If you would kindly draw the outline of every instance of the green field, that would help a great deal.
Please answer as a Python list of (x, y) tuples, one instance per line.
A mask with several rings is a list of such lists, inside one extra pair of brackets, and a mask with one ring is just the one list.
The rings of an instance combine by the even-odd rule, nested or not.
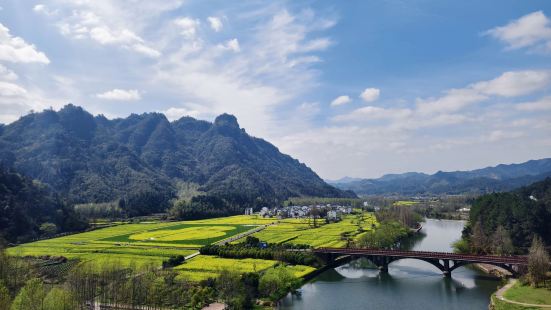
[(346, 246), (346, 241), (343, 235), (348, 235), (353, 238), (357, 236), (360, 232), (359, 228), (364, 231), (372, 230), (373, 225), (378, 226), (377, 222), (374, 216), (370, 214), (361, 215), (351, 215), (347, 216), (340, 222), (323, 225), (319, 227), (313, 228), (304, 221), (298, 220), (290, 222), (284, 222), (271, 226), (264, 230), (253, 235), (259, 239), (271, 243), (283, 243), (288, 242), (296, 244), (307, 244), (313, 247), (342, 247)]
[(11, 255), (20, 256), (62, 256), (72, 259), (78, 259), (84, 262), (94, 264), (103, 264), (111, 261), (126, 265), (141, 266), (151, 264), (158, 266), (163, 261), (171, 256), (192, 254), (201, 246), (219, 241), (254, 228), (258, 225), (271, 223), (274, 219), (265, 219), (252, 216), (235, 216), (223, 218), (195, 221), (124, 224), (82, 233), (20, 245), (8, 250)]
[[(129, 267), (160, 266), (162, 261), (176, 255), (186, 256), (195, 252), (199, 247), (219, 241), (262, 225), (271, 225), (254, 236), (271, 243), (291, 242), (297, 244), (308, 244), (315, 247), (337, 247), (346, 245), (346, 237), (355, 238), (360, 232), (372, 229), (373, 225), (377, 225), (375, 218), (369, 214), (346, 216), (342, 221), (313, 228), (303, 219), (287, 219), (281, 220), (244, 215), (194, 221), (174, 222), (150, 222), (135, 224), (123, 224), (67, 236), (20, 245), (9, 249), (9, 254), (22, 257), (62, 256), (79, 260), (81, 264), (100, 266), (112, 263)], [(223, 268), (243, 272), (261, 271), (276, 265), (278, 261), (255, 259), (231, 259), (200, 255), (177, 267), (180, 276), (190, 280), (200, 280), (216, 276)], [(287, 266), (298, 278), (312, 272), (314, 268), (306, 266)]]
[[(267, 260), (247, 258), (243, 259), (235, 259), (221, 258), (214, 256), (200, 255), (175, 268), (183, 279), (194, 281), (198, 281), (206, 279), (210, 277), (214, 278), (218, 275), (220, 271), (225, 269), (241, 273), (250, 272), (259, 272), (275, 266), (279, 262), (272, 260)], [(297, 266), (287, 266), (297, 277), (300, 277), (315, 270), (313, 267), (299, 265)]]

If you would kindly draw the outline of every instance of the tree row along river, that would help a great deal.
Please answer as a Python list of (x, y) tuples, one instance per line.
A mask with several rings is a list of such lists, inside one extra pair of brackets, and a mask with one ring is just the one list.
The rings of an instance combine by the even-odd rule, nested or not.
[[(409, 309), (413, 310), (444, 309), (488, 309), (491, 294), (497, 290), (499, 279), (481, 272), (469, 266), (459, 268), (453, 271), (451, 279), (444, 277), (438, 269), (426, 262), (410, 259), (399, 260), (390, 264), (388, 274), (382, 274), (365, 259), (359, 259), (337, 268), (326, 271), (304, 285), (300, 290), (300, 295), (289, 295), (281, 301), (280, 309)], [(435, 220), (427, 219), (420, 233), (402, 242), (401, 247), (406, 250), (452, 252), (451, 244), (460, 238), (464, 225), (464, 221)]]

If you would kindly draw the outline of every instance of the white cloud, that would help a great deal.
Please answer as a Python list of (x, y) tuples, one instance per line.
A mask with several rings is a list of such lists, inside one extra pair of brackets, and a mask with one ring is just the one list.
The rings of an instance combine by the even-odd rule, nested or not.
[(361, 98), (366, 102), (372, 102), (378, 99), (380, 95), (380, 90), (376, 88), (367, 88), (360, 94), (360, 98)]
[(536, 11), (511, 22), (504, 26), (494, 28), (484, 33), (506, 43), (510, 49), (529, 48), (536, 51), (551, 52), (551, 22), (542, 11)]
[(26, 94), (27, 92), (24, 88), (16, 84), (7, 82), (0, 81), (0, 97), (11, 97), (22, 96)]
[(518, 138), (524, 136), (523, 132), (514, 131), (494, 130), (481, 138), (482, 142), (486, 141), (493, 142)]
[(371, 106), (367, 106), (365, 107), (359, 108), (347, 114), (338, 115), (332, 119), (335, 121), (341, 122), (344, 121), (357, 121), (372, 120), (391, 119), (389, 120), (398, 119), (404, 119), (412, 115), (412, 111), (409, 109), (387, 109), (379, 107)]
[(37, 13), (43, 14), (47, 16), (53, 16), (57, 14), (58, 14), (59, 11), (57, 10), (51, 10), (43, 4), (37, 4), (33, 7), (33, 11)]
[(491, 80), (478, 82), (461, 89), (454, 89), (448, 90), (444, 96), (434, 99), (418, 100), (417, 107), (420, 113), (428, 114), (458, 111), (472, 104), (484, 101), (490, 98), (490, 96), (509, 97), (515, 97), (530, 94), (544, 89), (551, 84), (551, 71), (546, 71), (528, 70), (526, 71), (514, 71), (506, 72), (496, 78)]
[(198, 111), (185, 108), (177, 107), (173, 107), (161, 112), (171, 121), (177, 120), (185, 116), (197, 117), (200, 113)]
[(542, 111), (551, 110), (551, 97), (549, 96), (548, 96), (532, 102), (527, 102), (521, 103), (516, 105), (516, 109), (523, 111)]
[(18, 78), (17, 74), (6, 67), (4, 65), (0, 64), (0, 80), (9, 81), (13, 81), (18, 79)]
[(34, 45), (26, 43), (22, 38), (11, 35), (9, 29), (0, 23), (0, 60), (17, 63), (40, 63), (47, 64), (50, 62), (47, 56), (42, 52), (38, 51)]
[(117, 89), (112, 89), (114, 90), (107, 91), (103, 93), (97, 94), (96, 97), (107, 100), (124, 101), (136, 101), (141, 99), (141, 96), (138, 90), (133, 89), (129, 90)]
[[(243, 23), (250, 23), (255, 25), (242, 34), (245, 38), (213, 45), (206, 39), (202, 37), (198, 28), (194, 33), (194, 38), (182, 44), (180, 39), (175, 52), (166, 54), (157, 65), (156, 83), (165, 85), (168, 91), (185, 101), (198, 103), (193, 107), (186, 104), (185, 108), (196, 110), (201, 117), (208, 118), (224, 112), (236, 115), (241, 125), (252, 134), (270, 139), (274, 136), (281, 135), (282, 129), (286, 131), (303, 125), (306, 121), (292, 118), (297, 111), (295, 102), (299, 97), (317, 85), (319, 72), (311, 67), (321, 59), (314, 53), (324, 46), (308, 46), (310, 42), (323, 37), (315, 32), (321, 31), (316, 22), (317, 16), (304, 11), (293, 15), (279, 4), (275, 4), (267, 8), (257, 11), (252, 15), (235, 15)], [(184, 24), (189, 27), (198, 25), (192, 18)], [(221, 50), (239, 50), (239, 53), (220, 53)], [(182, 31), (181, 26), (176, 26), (176, 31)], [(293, 119), (293, 126), (288, 122)]]
[(340, 95), (342, 96), (339, 96), (332, 101), (330, 105), (333, 107), (344, 105), (350, 102), (351, 102), (351, 98), (349, 96), (345, 95)]
[(235, 52), (239, 52), (240, 50), (240, 46), (239, 42), (237, 38), (235, 38), (225, 42), (224, 44), (219, 44), (218, 47), (224, 50), (229, 50)]
[(485, 94), (506, 97), (514, 97), (529, 94), (539, 90), (541, 90), (551, 84), (551, 71), (542, 71), (528, 70), (526, 71), (509, 71), (492, 80), (479, 82), (473, 85), (471, 88)]
[(198, 19), (193, 19), (189, 17), (182, 17), (184, 18), (179, 18), (174, 21), (174, 22), (180, 29), (180, 33), (185, 37), (189, 39), (191, 39), (195, 38), (200, 22)]
[(36, 5), (34, 10), (56, 20), (56, 24), (62, 35), (75, 39), (82, 40), (88, 39), (101, 45), (110, 46), (118, 46), (151, 58), (160, 57), (161, 53), (139, 35), (131, 28), (141, 28), (136, 20), (147, 18), (152, 18), (161, 13), (166, 8), (170, 8), (171, 0), (157, 9), (146, 2), (124, 1), (113, 2), (100, 0), (96, 1), (73, 1), (58, 0), (56, 10), (50, 10), (42, 4)]
[(211, 29), (217, 32), (221, 31), (223, 27), (223, 24), (220, 18), (211, 16), (207, 18), (207, 19), (210, 25)]
[(417, 109), (420, 113), (425, 114), (444, 113), (458, 111), (469, 105), (485, 100), (488, 97), (471, 89), (453, 89), (446, 91), (445, 95), (439, 98), (421, 99), (417, 100)]

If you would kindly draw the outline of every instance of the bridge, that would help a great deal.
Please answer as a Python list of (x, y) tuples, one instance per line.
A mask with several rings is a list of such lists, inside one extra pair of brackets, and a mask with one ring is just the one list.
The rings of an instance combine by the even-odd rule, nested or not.
[(378, 267), (383, 272), (388, 272), (388, 266), (391, 262), (403, 259), (416, 259), (424, 261), (433, 265), (437, 268), (442, 271), (445, 276), (451, 276), (451, 272), (457, 268), (463, 266), (470, 264), (480, 263), (492, 265), (502, 268), (510, 272), (513, 276), (517, 276), (519, 272), (519, 268), (527, 265), (528, 261), (527, 256), (502, 256), (480, 255), (474, 255), (439, 252), (415, 251), (411, 251), (380, 249), (329, 248), (320, 248), (311, 250), (328, 265), (335, 266), (341, 265), (355, 258), (364, 257), (368, 259)]

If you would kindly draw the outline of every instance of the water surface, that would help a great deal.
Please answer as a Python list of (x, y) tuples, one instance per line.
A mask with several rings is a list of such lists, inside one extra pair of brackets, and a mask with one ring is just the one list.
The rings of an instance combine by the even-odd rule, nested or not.
[[(282, 300), (280, 309), (410, 309), (414, 310), (443, 309), (488, 309), (490, 295), (495, 291), (499, 283), (498, 279), (468, 267), (461, 267), (453, 271), (451, 278), (445, 278), (437, 268), (426, 262), (410, 259), (399, 260), (390, 264), (388, 274), (380, 274), (366, 259), (359, 259), (340, 267), (326, 271), (302, 287), (300, 296), (288, 296)], [(448, 252), (452, 252), (451, 243), (459, 239), (464, 225), (463, 221), (434, 220), (428, 219), (420, 233), (403, 244), (404, 249)]]

